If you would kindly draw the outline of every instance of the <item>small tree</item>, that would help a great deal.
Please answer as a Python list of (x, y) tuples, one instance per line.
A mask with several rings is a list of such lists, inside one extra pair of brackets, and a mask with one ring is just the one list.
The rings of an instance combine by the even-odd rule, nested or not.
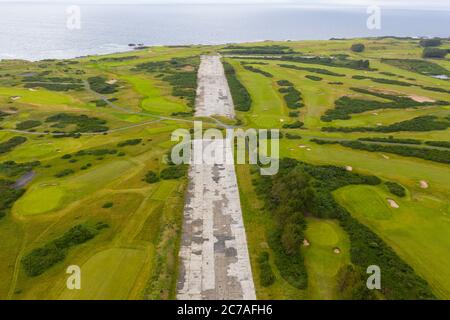
[(351, 46), (351, 51), (356, 52), (363, 52), (365, 49), (365, 45), (361, 43), (356, 43)]

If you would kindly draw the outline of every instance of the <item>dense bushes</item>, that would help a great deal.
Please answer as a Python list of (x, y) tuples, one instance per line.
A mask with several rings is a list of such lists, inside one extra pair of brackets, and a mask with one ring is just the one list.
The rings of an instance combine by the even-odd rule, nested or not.
[(333, 72), (327, 69), (316, 68), (310, 67), (302, 67), (295, 65), (279, 64), (280, 67), (286, 68), (303, 71), (306, 71), (320, 74), (334, 76), (339, 77), (343, 77), (346, 75)]
[(288, 124), (284, 124), (283, 127), (285, 129), (295, 129), (302, 128), (304, 125), (304, 123), (300, 121), (295, 121), (294, 123)]
[(184, 165), (172, 165), (162, 170), (160, 174), (161, 179), (165, 180), (178, 179), (185, 176), (187, 171), (187, 167)]
[(38, 75), (26, 77), (22, 80), (25, 82), (25, 88), (32, 88), (39, 87), (44, 88), (48, 90), (55, 91), (83, 90), (84, 86), (81, 79), (65, 77), (44, 77), (45, 73), (41, 75)]
[(444, 49), (428, 47), (423, 50), (423, 55), (422, 53), (423, 58), (446, 58), (444, 57), (448, 54), (448, 50)]
[(161, 77), (163, 81), (168, 82), (172, 87), (172, 95), (179, 97), (186, 100), (189, 107), (193, 108), (195, 107), (195, 103), (197, 84), (197, 73), (199, 65), (199, 61), (198, 57), (186, 57), (182, 58), (173, 58), (167, 61), (161, 61), (138, 64), (132, 71), (143, 71), (153, 73), (158, 73), (158, 77)]
[(265, 251), (260, 253), (258, 260), (260, 282), (263, 287), (267, 287), (272, 285), (275, 281), (276, 279), (269, 262), (269, 253)]
[(446, 163), (450, 163), (450, 150), (444, 150), (427, 148), (411, 147), (407, 146), (395, 145), (367, 144), (363, 143), (360, 141), (335, 141), (317, 139), (313, 139), (310, 141), (320, 144), (337, 144), (354, 149), (367, 151), (372, 152), (381, 152), (397, 154), (402, 156), (409, 157), (414, 157), (437, 162)]
[(59, 172), (54, 175), (56, 178), (60, 178), (70, 175), (74, 174), (76, 172), (72, 169), (63, 169), (63, 170)]
[(313, 81), (321, 81), (322, 79), (322, 78), (317, 76), (311, 75), (306, 75), (305, 78), (306, 78)]
[(35, 277), (43, 273), (57, 263), (65, 259), (67, 252), (70, 248), (88, 241), (94, 238), (98, 234), (100, 230), (108, 227), (108, 225), (100, 222), (93, 226), (82, 224), (76, 226), (67, 231), (60, 237), (48, 243), (42, 247), (33, 250), (22, 258), (22, 264), (27, 275), (31, 277)]
[(40, 162), (38, 161), (22, 163), (17, 163), (14, 161), (6, 161), (2, 163), (0, 163), (0, 174), (4, 175), (8, 177), (13, 177), (24, 174), (30, 171), (34, 168), (40, 165)]
[(282, 93), (287, 106), (290, 109), (296, 109), (300, 108), (304, 106), (303, 99), (301, 93), (295, 88), (292, 85), (289, 81), (285, 80), (282, 80), (277, 83), (279, 84), (281, 83), (286, 84), (279, 89), (279, 92)]
[(13, 150), (13, 149), (21, 144), (25, 143), (27, 140), (27, 138), (19, 136), (15, 136), (4, 142), (0, 143), (0, 154), (9, 152)]
[(269, 177), (260, 177), (254, 181), (256, 190), (265, 202), (267, 210), (271, 212), (277, 224), (268, 233), (268, 243), (274, 254), (274, 261), (282, 277), (293, 286), (300, 289), (305, 289), (307, 286), (307, 274), (300, 248), (304, 238), (304, 231), (306, 223), (302, 213), (306, 210), (309, 190), (308, 185), (308, 177), (302, 172), (298, 170), (293, 170)]
[(421, 47), (433, 47), (440, 46), (442, 44), (442, 40), (438, 38), (433, 38), (431, 39), (421, 39), (419, 43)]
[(449, 103), (444, 101), (422, 102), (418, 102), (408, 97), (402, 96), (398, 96), (357, 88), (351, 88), (351, 90), (360, 93), (374, 96), (391, 101), (385, 102), (356, 98), (345, 96), (340, 98), (335, 101), (335, 108), (327, 110), (321, 118), (322, 121), (326, 122), (330, 122), (337, 119), (346, 120), (350, 119), (352, 114), (381, 109), (401, 109), (424, 106), (435, 105), (448, 105)]
[[(353, 172), (349, 172), (344, 168), (332, 166), (314, 166), (291, 159), (282, 159), (280, 163), (280, 171), (278, 175), (273, 177), (260, 177), (257, 181), (256, 190), (266, 201), (266, 209), (273, 213), (277, 220), (288, 221), (290, 216), (299, 213), (311, 213), (320, 218), (338, 219), (342, 228), (346, 231), (349, 236), (351, 244), (350, 255), (352, 264), (364, 271), (370, 265), (378, 265), (383, 271), (383, 284), (381, 292), (387, 299), (435, 299), (427, 283), (421, 278), (388, 246), (373, 232), (367, 227), (355, 219), (333, 199), (332, 191), (348, 185), (359, 184), (378, 185), (381, 181), (377, 177), (361, 175)], [(371, 296), (362, 277), (353, 277), (359, 290), (351, 294), (351, 298), (367, 298)], [(290, 257), (284, 252), (281, 242), (280, 228), (276, 228), (275, 237), (270, 238), (273, 247), (278, 249), (274, 253), (280, 252), (284, 253), (283, 257)], [(284, 260), (276, 264), (284, 278), (282, 271), (290, 268), (293, 264)], [(297, 281), (302, 278), (298, 271), (302, 264), (298, 264), (295, 269)], [(278, 208), (283, 208), (280, 215), (278, 215)]]
[(356, 52), (363, 52), (365, 49), (365, 45), (361, 43), (354, 43), (356, 44), (352, 44), (351, 49), (350, 47), (351, 51)]
[(326, 57), (316, 56), (312, 57), (308, 56), (292, 56), (272, 57), (267, 57), (242, 57), (239, 59), (249, 58), (253, 59), (268, 60), (282, 61), (291, 62), (295, 62), (307, 64), (312, 64), (329, 66), (336, 67), (347, 68), (361, 70), (371, 70), (369, 60), (353, 60), (345, 58), (341, 59), (337, 59), (333, 57)]
[(249, 46), (229, 45), (222, 50), (223, 54), (238, 55), (273, 55), (278, 54), (276, 55), (291, 54), (295, 52), (289, 47), (278, 45), (256, 46)]
[(375, 142), (388, 143), (407, 144), (418, 145), (422, 144), (420, 140), (412, 139), (408, 139), (404, 138), (404, 139), (395, 138), (391, 136), (387, 138), (381, 137), (373, 137), (361, 138), (357, 139), (360, 141)]
[(142, 141), (142, 139), (131, 139), (124, 141), (117, 144), (118, 147), (132, 146), (140, 144)]
[(21, 122), (17, 124), (16, 125), (16, 129), (19, 130), (26, 130), (34, 128), (40, 126), (42, 123), (40, 121), (36, 120), (28, 120)]
[(236, 72), (231, 64), (225, 62), (223, 63), (224, 67), (225, 73), (231, 93), (236, 110), (241, 111), (249, 111), (251, 107), (252, 101), (251, 97), (249, 93), (245, 87), (237, 78)]
[(385, 184), (390, 192), (395, 195), (399, 197), (405, 197), (406, 195), (406, 191), (404, 187), (397, 183), (393, 182), (385, 182)]
[(246, 70), (256, 73), (258, 73), (264, 76), (269, 78), (273, 78), (273, 75), (270, 73), (265, 71), (258, 68), (256, 68), (250, 65), (243, 65), (243, 68)]
[(426, 141), (425, 144), (431, 146), (445, 148), (450, 148), (450, 141)]
[(47, 123), (54, 123), (51, 127), (64, 128), (69, 125), (76, 125), (75, 130), (71, 133), (101, 132), (109, 131), (109, 127), (105, 126), (106, 121), (95, 117), (90, 117), (86, 115), (80, 115), (64, 113), (60, 113), (49, 117), (46, 120)]
[(107, 79), (103, 77), (99, 76), (94, 76), (96, 77), (92, 77), (88, 78), (88, 82), (91, 89), (96, 92), (102, 94), (111, 94), (117, 92), (118, 85), (117, 83), (111, 84), (106, 83)]
[(330, 132), (378, 132), (389, 133), (403, 131), (411, 131), (420, 132), (440, 130), (446, 130), (450, 125), (450, 121), (445, 119), (440, 119), (435, 116), (427, 115), (429, 116), (422, 116), (388, 125), (373, 127), (323, 127), (321, 131)]
[(157, 173), (153, 171), (149, 171), (145, 176), (144, 181), (148, 183), (149, 184), (153, 184), (159, 182), (159, 177)]
[(6, 215), (9, 211), (15, 202), (16, 201), (24, 194), (25, 190), (21, 189), (14, 189), (13, 186), (14, 182), (8, 180), (0, 179), (0, 219)]
[(440, 65), (430, 61), (425, 60), (413, 59), (382, 59), (381, 62), (389, 64), (399, 68), (414, 72), (425, 75), (445, 75), (450, 76), (450, 71)]

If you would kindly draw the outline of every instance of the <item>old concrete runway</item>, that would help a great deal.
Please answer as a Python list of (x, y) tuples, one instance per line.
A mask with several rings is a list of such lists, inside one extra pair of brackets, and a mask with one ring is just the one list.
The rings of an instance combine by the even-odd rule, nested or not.
[[(256, 299), (251, 267), (250, 263), (234, 164), (220, 159), (232, 159), (232, 143), (227, 140), (194, 140), (194, 153), (201, 152), (198, 147), (209, 147), (212, 151), (200, 161), (192, 164), (189, 171), (189, 184), (184, 212), (183, 232), (180, 253), (181, 264), (177, 290), (177, 299), (184, 300), (252, 300)], [(224, 73), (222, 64), (219, 56), (202, 56), (201, 65), (199, 69), (196, 114), (198, 116), (207, 116), (216, 115), (234, 117), (234, 108), (228, 85)], [(222, 157), (216, 157), (220, 152)]]

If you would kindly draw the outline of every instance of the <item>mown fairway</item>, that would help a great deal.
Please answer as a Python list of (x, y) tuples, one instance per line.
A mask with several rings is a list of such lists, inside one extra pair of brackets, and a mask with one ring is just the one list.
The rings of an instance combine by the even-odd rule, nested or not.
[[(192, 129), (192, 104), (196, 86), (195, 77), (200, 55), (220, 52), (251, 99), (249, 111), (237, 111), (237, 121), (204, 118), (204, 127), (222, 128), (227, 125), (251, 128), (281, 129), (280, 155), (315, 165), (333, 165), (358, 174), (378, 176), (382, 182), (378, 186), (352, 185), (334, 191), (333, 196), (351, 215), (377, 235), (428, 284), (437, 298), (450, 299), (449, 249), (450, 219), (450, 171), (448, 162), (415, 154), (407, 156), (401, 151), (367, 150), (367, 146), (428, 149), (448, 153), (449, 127), (428, 127), (430, 123), (410, 126), (402, 122), (430, 115), (445, 125), (450, 119), (450, 83), (410, 69), (404, 59), (421, 59), (422, 49), (416, 40), (387, 38), (324, 41), (270, 42), (241, 45), (234, 54), (225, 46), (156, 47), (133, 52), (60, 61), (0, 61), (0, 178), (7, 187), (0, 189), (3, 197), (18, 197), (0, 210), (0, 268), (0, 299), (174, 299), (178, 270), (178, 255), (186, 181), (183, 175), (165, 180), (159, 176), (168, 167), (167, 154), (172, 149), (171, 132), (178, 128)], [(353, 265), (351, 257), (352, 242), (341, 222), (335, 219), (320, 218), (307, 211), (303, 243), (299, 247), (308, 276), (307, 287), (300, 289), (284, 278), (269, 238), (278, 220), (265, 204), (252, 181), (258, 177), (250, 165), (237, 165), (236, 169), (257, 297), (261, 299), (339, 299), (348, 297), (342, 290), (342, 270)], [(49, 247), (78, 225), (99, 227), (88, 240), (60, 249), (63, 257), (31, 276), (22, 262), (36, 249)], [(82, 291), (66, 290), (66, 267), (78, 264), (82, 269)], [(269, 253), (268, 264), (274, 275), (273, 283), (266, 285), (262, 282), (260, 256)], [(341, 142), (354, 142), (361, 138), (390, 138), (395, 141), (368, 141), (364, 151)], [(405, 198), (391, 194), (385, 185), (387, 181), (399, 183), (406, 191)], [(285, 96), (294, 89), (301, 93), (301, 107), (291, 108), (295, 102)], [(293, 49), (293, 53), (265, 54), (258, 50), (285, 48)], [(344, 64), (366, 59), (371, 68), (348, 67)], [(356, 42), (365, 44), (364, 52), (352, 52), (349, 47)], [(426, 60), (449, 70), (450, 60)], [(327, 60), (296, 60), (288, 57), (318, 57), (331, 57)], [(24, 194), (15, 195), (10, 182), (18, 183)], [(340, 102), (345, 112), (332, 112)], [(400, 59), (397, 66), (382, 59)], [(394, 200), (399, 208), (392, 208), (387, 200)], [(427, 145), (428, 141), (441, 142), (440, 146)], [(416, 144), (404, 144), (405, 139), (414, 139)], [(386, 127), (400, 124), (394, 131)], [(363, 109), (374, 104), (383, 107)], [(325, 131), (326, 126), (338, 129)]]

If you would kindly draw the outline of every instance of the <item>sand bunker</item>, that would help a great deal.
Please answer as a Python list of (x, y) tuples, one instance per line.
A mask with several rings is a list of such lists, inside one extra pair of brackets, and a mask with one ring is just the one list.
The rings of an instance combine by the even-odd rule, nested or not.
[(426, 189), (430, 187), (429, 186), (427, 182), (427, 181), (422, 180), (421, 182), (420, 180), (420, 186), (422, 189)]
[(385, 159), (389, 160), (390, 158), (387, 156), (383, 154), (381, 156)]
[(303, 246), (305, 247), (309, 247), (310, 246), (310, 242), (306, 239), (304, 239), (303, 242)]
[(436, 101), (430, 98), (416, 95), (409, 95), (406, 97), (408, 97), (415, 101), (420, 103), (425, 102), (434, 102)]
[(106, 81), (107, 84), (112, 85), (117, 83), (117, 80), (116, 79), (112, 79), (108, 81)]
[(15, 101), (21, 99), (21, 97), (19, 96), (13, 96), (12, 95), (11, 100)]
[(340, 254), (341, 252), (340, 248), (337, 247), (333, 249), (333, 252), (336, 254)]
[(397, 202), (391, 199), (387, 199), (388, 202), (391, 207), (397, 209), (399, 208), (399, 205), (396, 203)]
[(345, 169), (350, 172), (352, 172), (353, 171), (353, 167), (349, 166), (346, 166)]

